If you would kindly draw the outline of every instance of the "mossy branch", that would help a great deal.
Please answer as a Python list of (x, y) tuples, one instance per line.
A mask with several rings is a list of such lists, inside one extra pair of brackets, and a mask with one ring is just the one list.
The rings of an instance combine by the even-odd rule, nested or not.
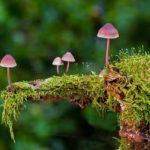
[[(5, 90), (1, 92), (1, 96), (4, 100), (2, 119), (3, 123), (9, 126), (12, 139), (14, 139), (13, 130), (13, 122), (17, 120), (19, 116), (20, 112), (24, 106), (24, 101), (30, 100), (34, 101), (35, 100), (65, 100), (74, 104), (79, 105), (82, 109), (89, 104), (91, 104), (97, 108), (102, 110), (107, 109), (114, 111), (120, 112), (120, 135), (123, 140), (127, 138), (127, 143), (131, 143), (129, 147), (138, 146), (134, 143), (138, 143), (145, 140), (149, 145), (150, 132), (149, 134), (150, 112), (150, 55), (146, 54), (139, 54), (129, 55), (124, 53), (119, 56), (120, 60), (111, 66), (109, 70), (103, 70), (103, 77), (100, 77), (94, 73), (87, 75), (72, 75), (54, 76), (50, 78), (43, 80), (39, 80), (28, 82), (17, 82), (9, 86)], [(140, 139), (133, 138), (133, 135), (136, 134)], [(144, 131), (140, 131), (141, 125), (144, 126)], [(120, 148), (122, 150), (124, 146), (120, 145)], [(130, 131), (133, 133), (129, 135)]]

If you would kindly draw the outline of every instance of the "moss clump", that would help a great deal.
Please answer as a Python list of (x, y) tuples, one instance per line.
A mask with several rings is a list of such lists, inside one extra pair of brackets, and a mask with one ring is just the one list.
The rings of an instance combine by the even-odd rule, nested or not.
[[(98, 98), (102, 100), (104, 95), (104, 89), (103, 87), (104, 79), (100, 79), (95, 73), (90, 74), (92, 75), (81, 75), (83, 76), (75, 75), (71, 75), (69, 76), (65, 75), (61, 77), (55, 76), (44, 81), (42, 85), (41, 85), (39, 90), (41, 91), (40, 94), (43, 95), (47, 94), (56, 97), (61, 97), (67, 100), (76, 101), (82, 102), (86, 96), (88, 98), (93, 101), (92, 102), (94, 106), (99, 107), (102, 109), (102, 105), (101, 104), (99, 104), (103, 102), (101, 101), (98, 102)], [(49, 91), (46, 91), (47, 90)]]
[(28, 94), (31, 95), (35, 96), (37, 94), (34, 91), (27, 83), (23, 82), (21, 83), (15, 83), (13, 87), (14, 88), (21, 84), (21, 88), (25, 89), (23, 91), (20, 89), (17, 91), (16, 92), (12, 91), (13, 92), (3, 91), (1, 92), (1, 96), (4, 100), (3, 109), (2, 119), (2, 123), (3, 123), (7, 126), (8, 126), (10, 131), (11, 137), (14, 141), (15, 142), (13, 131), (13, 122), (17, 120), (20, 114), (20, 111), (25, 107), (24, 102), (25, 101), (27, 100), (27, 96)]
[(124, 139), (122, 139), (119, 141), (120, 145), (119, 148), (116, 150), (132, 150), (130, 146), (129, 144), (128, 146), (128, 142)]
[(99, 98), (102, 99), (104, 94), (103, 95), (104, 90), (102, 86), (103, 86), (103, 80), (99, 78), (96, 74), (92, 73), (94, 74), (88, 75), (81, 75), (83, 76), (75, 75), (65, 75), (61, 77), (57, 76), (54, 76), (43, 81), (35, 88), (33, 88), (33, 85), (27, 82), (17, 82), (13, 84), (4, 91), (2, 91), (1, 96), (4, 101), (3, 108), (2, 121), (5, 125), (9, 127), (11, 135), (11, 137), (14, 141), (13, 126), (13, 122), (17, 120), (19, 116), (21, 111), (24, 107), (24, 102), (28, 99), (32, 98), (34, 100), (39, 100), (43, 97), (58, 97), (64, 99), (62, 100), (67, 100), (72, 102), (84, 104), (89, 103), (89, 100), (92, 100), (94, 105), (103, 106), (97, 101)]
[(121, 116), (121, 120), (129, 120), (127, 121), (136, 123), (142, 120), (144, 120), (150, 123), (150, 55), (149, 55), (145, 53), (140, 52), (136, 54), (134, 53), (129, 55), (128, 53), (122, 53), (119, 55), (120, 61), (115, 64), (115, 68), (116, 66), (121, 74), (121, 75), (126, 76), (127, 80), (126, 84), (121, 87), (122, 90), (126, 89), (125, 98), (125, 111), (122, 112)]

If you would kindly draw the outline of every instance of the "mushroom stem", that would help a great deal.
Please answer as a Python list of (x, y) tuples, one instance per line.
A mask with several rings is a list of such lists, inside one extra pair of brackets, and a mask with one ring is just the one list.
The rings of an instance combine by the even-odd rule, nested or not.
[(8, 84), (11, 85), (11, 81), (10, 74), (10, 68), (8, 66), (7, 71)]
[(69, 61), (67, 62), (66, 73), (69, 71), (69, 67), (70, 65)]
[(110, 51), (109, 53), (110, 45), (110, 39), (107, 39), (107, 43), (106, 56), (106, 68), (108, 69), (109, 68), (109, 64), (110, 54), (109, 55)]
[(56, 68), (57, 70), (57, 74), (59, 74), (59, 65), (57, 65)]

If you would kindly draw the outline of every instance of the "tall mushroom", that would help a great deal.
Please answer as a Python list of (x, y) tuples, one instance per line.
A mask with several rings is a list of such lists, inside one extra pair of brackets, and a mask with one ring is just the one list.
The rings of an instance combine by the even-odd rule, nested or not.
[(71, 53), (72, 52), (67, 52), (67, 54), (66, 52), (62, 58), (62, 60), (67, 62), (66, 73), (69, 71), (70, 62), (75, 62), (75, 58), (74, 57)]
[(55, 65), (56, 67), (57, 74), (59, 74), (59, 66), (64, 65), (64, 64), (61, 58), (60, 57), (56, 57), (53, 61), (52, 65)]
[(7, 73), (8, 83), (10, 86), (11, 82), (10, 73), (10, 68), (13, 68), (17, 66), (15, 59), (10, 55), (8, 54), (6, 55), (5, 55), (2, 59), (0, 63), (0, 66), (7, 68)]
[(100, 28), (97, 34), (97, 37), (104, 38), (108, 39), (107, 40), (107, 44), (106, 55), (106, 67), (108, 70), (109, 66), (109, 59), (110, 55), (109, 57), (110, 53), (109, 55), (110, 43), (110, 39), (114, 39), (119, 37), (119, 34), (117, 30), (112, 24), (108, 23), (105, 24), (105, 25)]

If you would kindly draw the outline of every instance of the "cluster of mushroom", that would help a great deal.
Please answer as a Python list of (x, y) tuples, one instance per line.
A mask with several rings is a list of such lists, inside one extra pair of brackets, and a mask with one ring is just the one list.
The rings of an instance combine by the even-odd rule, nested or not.
[(71, 62), (75, 62), (75, 58), (74, 57), (71, 53), (72, 52), (67, 52), (63, 55), (62, 59), (61, 57), (57, 57), (53, 60), (52, 65), (55, 65), (56, 67), (57, 74), (59, 74), (59, 67), (65, 64), (63, 63), (66, 62), (67, 62), (66, 70), (66, 74), (69, 70), (70, 64)]
[[(110, 53), (110, 39), (114, 39), (119, 37), (119, 34), (117, 30), (112, 24), (108, 23), (105, 24), (105, 25), (100, 28), (97, 34), (97, 37), (104, 38), (108, 39), (107, 40), (106, 56), (106, 64), (105, 62), (106, 69), (109, 69)], [(64, 65), (63, 61), (66, 61), (67, 62), (66, 73), (70, 70), (69, 69), (70, 62), (75, 62), (75, 60), (73, 56), (70, 52), (67, 52), (62, 58), (58, 57), (55, 58), (52, 64), (58, 66), (56, 67), (57, 69), (57, 74), (59, 74), (59, 66)], [(102, 75), (103, 77), (102, 72), (100, 72), (99, 77), (102, 77)]]
[(10, 55), (8, 54), (6, 55), (2, 58), (2, 59), (0, 63), (0, 66), (3, 67), (7, 68), (7, 73), (8, 83), (10, 86), (11, 82), (10, 73), (10, 68), (13, 68), (17, 66), (15, 59)]
[[(106, 38), (107, 40), (106, 57), (106, 65), (105, 63), (106, 69), (109, 69), (110, 53), (109, 51), (110, 47), (110, 39), (114, 39), (119, 37), (119, 34), (117, 30), (112, 24), (108, 23), (105, 24), (105, 25), (100, 28), (97, 34), (98, 37), (102, 38)], [(74, 57), (71, 53), (72, 52), (67, 52), (63, 55), (62, 59), (61, 57), (57, 57), (54, 59), (52, 64), (56, 66), (56, 70), (58, 75), (59, 73), (59, 67), (65, 64), (63, 63), (66, 62), (67, 62), (66, 70), (66, 74), (69, 70), (70, 64), (70, 62), (75, 62), (75, 58)], [(8, 54), (6, 55), (2, 58), (2, 59), (0, 63), (0, 66), (7, 68), (7, 73), (8, 83), (10, 86), (11, 82), (10, 73), (10, 68), (13, 68), (17, 66), (15, 59), (10, 55)], [(102, 72), (100, 72), (99, 77), (103, 77)]]

